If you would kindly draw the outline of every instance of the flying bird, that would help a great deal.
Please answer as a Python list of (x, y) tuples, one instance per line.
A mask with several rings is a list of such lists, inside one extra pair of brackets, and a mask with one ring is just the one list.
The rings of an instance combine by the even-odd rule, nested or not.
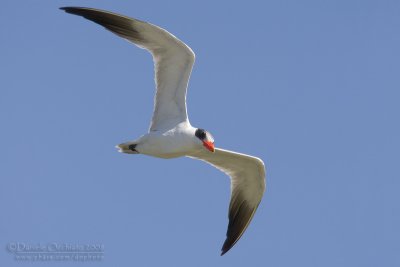
[(154, 111), (148, 132), (137, 139), (116, 145), (120, 152), (131, 154), (142, 154), (166, 159), (185, 156), (207, 162), (231, 177), (231, 197), (228, 216), (229, 222), (225, 241), (221, 250), (221, 256), (231, 249), (244, 233), (253, 217), (265, 191), (265, 167), (263, 161), (256, 157), (214, 147), (214, 138), (210, 133), (202, 128), (193, 127), (189, 122), (186, 105), (186, 95), (188, 83), (195, 58), (194, 52), (188, 46), (166, 30), (154, 25), (137, 19), (131, 18), (107, 11), (90, 8), (76, 7), (61, 7), (65, 12), (80, 16), (99, 24), (115, 34), (125, 39), (139, 47), (147, 50), (152, 54), (155, 70), (156, 93), (154, 103)]

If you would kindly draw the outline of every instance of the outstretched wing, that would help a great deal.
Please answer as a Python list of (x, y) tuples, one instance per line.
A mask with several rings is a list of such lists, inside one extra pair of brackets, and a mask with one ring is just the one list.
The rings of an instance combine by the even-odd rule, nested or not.
[(265, 191), (265, 169), (263, 161), (261, 159), (247, 155), (221, 149), (216, 149), (214, 154), (205, 150), (189, 155), (189, 157), (199, 159), (207, 162), (230, 176), (231, 180), (231, 197), (229, 209), (229, 223), (227, 231), (227, 237), (223, 245), (221, 256), (233, 247), (243, 234), (252, 219)]
[(150, 131), (169, 129), (182, 122), (188, 121), (186, 102), (186, 93), (187, 87), (195, 57), (193, 52), (187, 45), (165, 30), (159, 27), (146, 22), (109, 12), (91, 8), (73, 7), (63, 7), (61, 9), (69, 13), (81, 16), (103, 26), (110, 31), (142, 48), (146, 49), (152, 54), (155, 67), (155, 73), (156, 91), (154, 109), (152, 120), (150, 127)]

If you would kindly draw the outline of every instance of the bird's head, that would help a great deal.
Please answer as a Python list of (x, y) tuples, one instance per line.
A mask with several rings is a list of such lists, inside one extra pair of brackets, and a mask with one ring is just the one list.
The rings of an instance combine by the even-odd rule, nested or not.
[(195, 131), (195, 136), (200, 140), (205, 148), (212, 152), (216, 151), (215, 150), (214, 143), (214, 139), (212, 135), (207, 131), (203, 129), (199, 128)]

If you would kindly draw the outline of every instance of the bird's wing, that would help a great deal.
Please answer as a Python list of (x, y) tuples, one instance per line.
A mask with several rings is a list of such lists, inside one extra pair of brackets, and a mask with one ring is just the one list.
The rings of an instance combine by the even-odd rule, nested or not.
[(214, 154), (204, 150), (188, 155), (190, 157), (205, 161), (230, 176), (231, 180), (231, 197), (229, 209), (229, 223), (227, 231), (227, 237), (222, 248), (222, 255), (232, 248), (242, 235), (248, 226), (262, 198), (265, 188), (265, 169), (263, 161), (261, 159), (247, 155), (216, 148)]
[(155, 72), (156, 92), (153, 116), (150, 127), (150, 131), (160, 130), (173, 128), (179, 123), (188, 121), (186, 105), (186, 91), (192, 68), (195, 58), (193, 51), (185, 44), (167, 31), (159, 27), (146, 22), (109, 12), (91, 8), (71, 7), (60, 8), (68, 13), (81, 16), (103, 26), (110, 31), (142, 48), (146, 49), (152, 54), (155, 67)]

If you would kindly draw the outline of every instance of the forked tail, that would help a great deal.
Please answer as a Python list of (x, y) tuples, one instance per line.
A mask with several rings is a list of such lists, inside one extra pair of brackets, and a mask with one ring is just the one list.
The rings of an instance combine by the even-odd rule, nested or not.
[(136, 143), (131, 141), (132, 142), (128, 142), (117, 145), (116, 148), (120, 150), (118, 151), (122, 153), (133, 154), (139, 154), (139, 152), (135, 149), (137, 144)]

